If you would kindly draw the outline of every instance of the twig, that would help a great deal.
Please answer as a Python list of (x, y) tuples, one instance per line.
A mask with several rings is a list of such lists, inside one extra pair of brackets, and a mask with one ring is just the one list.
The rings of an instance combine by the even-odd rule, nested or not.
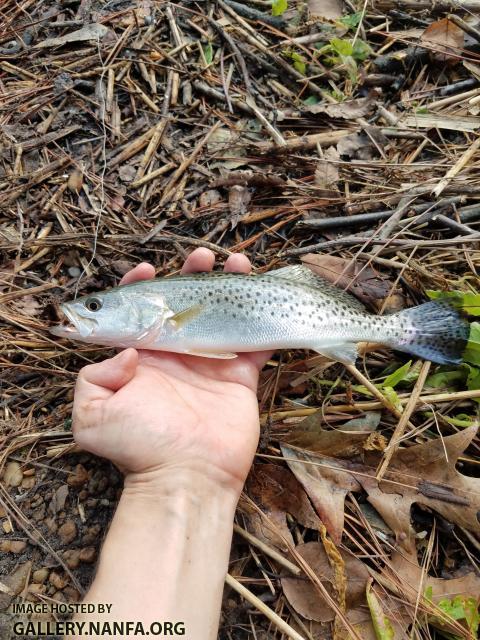
[[(387, 397), (383, 395), (379, 389), (364, 375), (357, 369), (355, 365), (348, 364), (344, 366), (348, 372), (352, 375), (363, 385), (379, 400), (382, 405), (396, 417), (400, 419), (403, 414)], [(410, 423), (411, 428), (414, 428), (414, 425)]]
[(276, 626), (278, 630), (286, 635), (293, 640), (305, 640), (305, 638), (296, 631), (261, 600), (234, 578), (234, 577), (227, 573), (225, 580), (226, 584), (236, 591), (240, 595), (271, 621)]
[(480, 147), (480, 135), (461, 156), (440, 182), (437, 185), (431, 192), (437, 197), (439, 196), (448, 184), (450, 180), (456, 176), (468, 163), (473, 157)]
[(233, 526), (235, 532), (240, 535), (251, 544), (261, 550), (266, 555), (295, 575), (301, 574), (301, 569), (285, 558), (279, 552), (272, 548), (256, 537), (235, 523)]
[(467, 236), (473, 234), (477, 233), (476, 230), (453, 219), (443, 214), (439, 213), (432, 217), (432, 221), (433, 220), (443, 224), (456, 233)]
[(418, 402), (420, 395), (422, 391), (431, 366), (431, 361), (424, 361), (421, 368), (419, 375), (411, 394), (398, 422), (390, 441), (389, 445), (384, 454), (383, 460), (378, 469), (376, 475), (378, 482), (383, 477), (394, 454), (398, 448), (401, 439)]
[[(418, 397), (416, 409), (420, 409), (426, 405), (447, 402), (454, 402), (474, 399), (480, 397), (480, 390), (473, 390), (450, 393), (430, 394)], [(271, 413), (266, 413), (261, 415), (262, 425), (267, 418), (276, 421), (294, 417), (305, 417), (313, 414), (319, 411), (320, 407), (309, 407), (307, 408), (279, 411)], [(346, 404), (332, 405), (328, 407), (328, 411), (347, 412), (358, 411), (360, 412), (379, 409), (385, 406), (382, 402), (368, 401), (359, 401), (352, 404)], [(401, 405), (405, 405), (409, 402), (410, 396), (398, 398)]]
[(427, 240), (420, 240), (416, 239), (408, 240), (399, 238), (383, 240), (378, 238), (367, 236), (347, 236), (333, 240), (319, 243), (298, 248), (286, 250), (279, 253), (279, 257), (296, 256), (333, 247), (342, 246), (352, 246), (360, 244), (384, 244), (385, 248), (398, 246), (407, 247), (426, 247), (455, 246), (461, 242), (480, 242), (480, 232), (476, 232), (475, 234), (451, 239)]
[(452, 14), (449, 18), (450, 20), (478, 42), (480, 42), (480, 31), (472, 25), (466, 22), (456, 14)]

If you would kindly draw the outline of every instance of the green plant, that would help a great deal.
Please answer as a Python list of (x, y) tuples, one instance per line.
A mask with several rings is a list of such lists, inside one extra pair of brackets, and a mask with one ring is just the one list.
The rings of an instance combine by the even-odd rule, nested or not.
[(348, 39), (332, 38), (328, 44), (324, 46), (318, 51), (319, 55), (323, 57), (326, 64), (333, 66), (340, 64), (344, 65), (351, 81), (356, 83), (358, 79), (358, 68), (357, 63), (365, 60), (372, 52), (370, 46), (362, 40), (357, 38), (354, 42)]
[(341, 17), (338, 22), (350, 29), (355, 29), (359, 24), (362, 17), (362, 10), (357, 12)]
[[(446, 598), (439, 601), (435, 606), (447, 616), (456, 621), (464, 622), (469, 631), (472, 633), (472, 637), (478, 637), (478, 633), (480, 622), (479, 600), (471, 596), (458, 595), (451, 599)], [(441, 627), (444, 623), (441, 616), (432, 616), (432, 622)], [(432, 590), (430, 586), (425, 593), (426, 600), (432, 601)], [(454, 639), (458, 638), (459, 636), (447, 634), (446, 637)]]
[(213, 43), (209, 42), (202, 47), (206, 63), (209, 65), (212, 63), (213, 59), (213, 49), (212, 44)]
[(273, 0), (272, 5), (272, 15), (275, 16), (279, 16), (281, 15), (287, 10), (288, 6), (288, 0)]
[(293, 61), (293, 65), (296, 70), (303, 75), (306, 75), (307, 67), (307, 61), (302, 55), (297, 52), (289, 49), (283, 51), (283, 55)]

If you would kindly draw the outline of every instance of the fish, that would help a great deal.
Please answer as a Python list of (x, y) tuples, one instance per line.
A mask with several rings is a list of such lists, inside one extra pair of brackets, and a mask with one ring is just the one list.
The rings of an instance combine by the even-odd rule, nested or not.
[(293, 265), (256, 275), (218, 272), (198, 273), (152, 279), (115, 287), (109, 290), (81, 297), (60, 306), (69, 323), (50, 328), (53, 335), (83, 342), (108, 346), (167, 351), (212, 358), (233, 359), (238, 353), (284, 349), (309, 349), (345, 364), (353, 364), (357, 357), (357, 342), (373, 342), (441, 364), (460, 363), (468, 340), (470, 324), (449, 302), (436, 300), (384, 316), (369, 313), (358, 299), (322, 278), (303, 265)]

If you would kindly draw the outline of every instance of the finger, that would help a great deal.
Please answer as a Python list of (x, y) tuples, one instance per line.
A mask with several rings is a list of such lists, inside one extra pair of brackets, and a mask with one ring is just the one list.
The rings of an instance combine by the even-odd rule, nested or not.
[(229, 256), (225, 263), (224, 268), (224, 272), (237, 273), (250, 273), (251, 269), (251, 265), (250, 261), (246, 255), (242, 254), (234, 254)]
[(138, 362), (138, 354), (136, 350), (132, 348), (128, 348), (118, 354), (114, 357), (95, 364), (88, 365), (81, 369), (77, 381), (75, 393), (75, 401), (82, 403), (100, 399), (107, 399), (131, 380), (135, 374)]
[(259, 371), (261, 371), (265, 365), (271, 358), (275, 352), (267, 351), (262, 351), (260, 352), (254, 352), (246, 354), (252, 363), (256, 366)]
[(150, 263), (142, 262), (136, 266), (136, 267), (125, 274), (120, 281), (119, 285), (124, 285), (139, 281), (146, 280), (154, 278), (155, 274), (155, 269)]
[(190, 273), (211, 271), (214, 265), (215, 259), (214, 253), (210, 250), (206, 248), (197, 248), (188, 256), (181, 270), (182, 274)]

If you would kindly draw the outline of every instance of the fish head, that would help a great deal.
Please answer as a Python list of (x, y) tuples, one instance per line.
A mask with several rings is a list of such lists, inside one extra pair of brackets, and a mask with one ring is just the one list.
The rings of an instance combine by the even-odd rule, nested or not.
[(154, 324), (158, 328), (173, 314), (158, 296), (153, 300), (149, 301), (147, 296), (140, 299), (128, 294), (129, 287), (125, 286), (110, 290), (81, 297), (69, 302), (61, 304), (60, 308), (67, 319), (67, 323), (51, 328), (50, 332), (54, 335), (84, 342), (118, 346), (133, 346), (141, 340)]

